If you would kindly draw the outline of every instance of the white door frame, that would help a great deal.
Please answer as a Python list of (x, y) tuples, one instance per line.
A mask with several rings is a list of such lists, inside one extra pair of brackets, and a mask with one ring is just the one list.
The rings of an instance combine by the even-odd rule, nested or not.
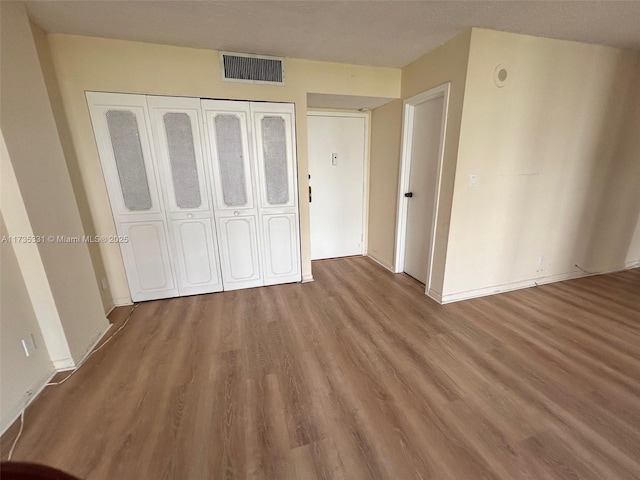
[(398, 192), (398, 206), (396, 232), (395, 273), (403, 273), (404, 265), (408, 204), (408, 199), (404, 195), (409, 187), (415, 107), (427, 101), (440, 97), (444, 97), (441, 128), (442, 133), (439, 147), (437, 171), (437, 179), (429, 253), (429, 263), (427, 271), (426, 288), (425, 293), (429, 294), (431, 280), (437, 221), (437, 216), (439, 203), (444, 152), (450, 90), (450, 81), (410, 98), (404, 101), (403, 114), (403, 134), (401, 160), (401, 167)]
[(364, 154), (365, 154), (363, 170), (363, 195), (362, 193), (363, 205), (362, 232), (363, 237), (362, 242), (362, 256), (367, 255), (368, 243), (368, 216), (369, 206), (368, 202), (369, 196), (369, 179), (370, 157), (370, 146), (369, 142), (370, 130), (370, 112), (362, 112), (364, 113), (354, 112), (326, 111), (307, 110), (307, 116), (343, 117), (359, 118), (363, 118), (365, 122)]

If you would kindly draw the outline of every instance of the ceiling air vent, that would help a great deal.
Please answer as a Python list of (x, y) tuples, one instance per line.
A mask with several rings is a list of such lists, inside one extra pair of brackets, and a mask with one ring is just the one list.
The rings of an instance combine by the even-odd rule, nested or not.
[(275, 57), (258, 55), (242, 54), (227, 52), (221, 52), (221, 59), (223, 75), (223, 80), (231, 81), (255, 83), (276, 84), (284, 84), (284, 59), (280, 57)]

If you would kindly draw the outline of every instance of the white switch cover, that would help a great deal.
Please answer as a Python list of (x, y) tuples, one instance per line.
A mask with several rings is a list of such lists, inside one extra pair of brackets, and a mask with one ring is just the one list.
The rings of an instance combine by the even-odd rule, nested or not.
[(469, 184), (472, 188), (473, 187), (477, 186), (478, 182), (477, 175), (470, 175), (470, 180)]
[(29, 357), (35, 349), (35, 342), (33, 337), (31, 334), (21, 340), (22, 345), (26, 356)]
[(332, 156), (332, 164), (333, 166), (337, 166), (338, 162), (338, 155), (337, 153), (333, 153)]

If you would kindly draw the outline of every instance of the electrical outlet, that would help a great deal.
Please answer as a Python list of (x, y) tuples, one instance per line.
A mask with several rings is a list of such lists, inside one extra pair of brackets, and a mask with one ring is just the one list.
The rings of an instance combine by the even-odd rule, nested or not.
[(337, 153), (333, 153), (331, 158), (332, 162), (332, 166), (337, 166), (338, 164), (338, 155)]
[(108, 288), (108, 284), (106, 278), (103, 277), (101, 280), (101, 286), (103, 291), (106, 291)]
[(544, 257), (545, 256), (541, 255), (539, 257), (537, 269), (536, 271), (538, 272), (542, 272), (543, 270)]
[(478, 182), (478, 180), (477, 175), (470, 175), (470, 179), (469, 186), (473, 187), (477, 186)]
[(35, 342), (34, 338), (32, 334), (29, 334), (29, 335), (21, 340), (21, 341), (25, 354), (26, 357), (30, 357), (34, 350), (37, 348)]

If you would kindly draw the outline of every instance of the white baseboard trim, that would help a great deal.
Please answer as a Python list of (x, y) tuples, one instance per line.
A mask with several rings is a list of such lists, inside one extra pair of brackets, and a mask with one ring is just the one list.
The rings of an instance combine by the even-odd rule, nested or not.
[(640, 267), (640, 261), (633, 261), (626, 263), (622, 266), (594, 272), (579, 269), (571, 272), (541, 277), (500, 285), (449, 294), (442, 295), (440, 303), (444, 304), (501, 293), (552, 283), (597, 275), (608, 274)]
[(56, 372), (61, 372), (73, 370), (80, 367), (84, 362), (97, 345), (102, 339), (112, 326), (109, 322), (106, 327), (100, 328), (94, 336), (89, 346), (82, 356), (78, 362), (75, 362), (71, 359), (60, 361), (54, 361), (54, 367), (56, 367)]
[(87, 358), (98, 344), (114, 324), (107, 323), (107, 325), (98, 329), (92, 340), (89, 347), (86, 349), (79, 362), (77, 362), (74, 368), (78, 368), (85, 362)]
[(389, 263), (379, 258), (375, 255), (369, 252), (366, 256), (370, 258), (377, 263), (393, 273), (395, 273), (393, 266)]
[(640, 268), (640, 260), (637, 260), (633, 261), (625, 263), (625, 267), (624, 270), (638, 268)]
[(539, 285), (583, 277), (590, 275), (578, 270), (573, 272), (526, 280), (500, 285), (443, 295), (441, 303), (445, 304), (459, 301), (502, 293), (525, 288), (533, 287)]
[(53, 363), (56, 372), (60, 372), (65, 371), (72, 370), (74, 369), (76, 364), (72, 358), (64, 358), (66, 359), (62, 359), (54, 360)]
[(7, 410), (11, 412), (6, 418), (0, 428), (0, 435), (4, 435), (6, 431), (20, 416), (22, 411), (27, 408), (46, 386), (57, 373), (56, 369), (48, 372), (41, 377), (24, 393), (15, 406), (9, 407), (3, 406), (3, 410)]
[(130, 298), (123, 298), (119, 299), (114, 299), (109, 308), (105, 313), (105, 317), (108, 317), (111, 313), (115, 309), (119, 307), (129, 307), (134, 304), (133, 303)]
[(314, 279), (312, 274), (303, 274), (302, 277), (302, 283), (314, 282)]
[(116, 308), (122, 306), (130, 306), (134, 304), (130, 298), (126, 298), (124, 297), (122, 298), (116, 298), (112, 299), (111, 305), (105, 313), (105, 316), (107, 316)]
[(442, 294), (441, 294), (437, 292), (432, 289), (429, 289), (427, 293), (427, 297), (428, 296), (437, 302), (441, 304), (443, 303), (442, 300)]
[(636, 260), (627, 262), (621, 266), (613, 268), (606, 268), (608, 269), (598, 271), (597, 269), (589, 268), (590, 267), (584, 268), (580, 268), (583, 266), (578, 266), (581, 270), (589, 275), (593, 275), (608, 274), (636, 268), (640, 268), (640, 260)]

